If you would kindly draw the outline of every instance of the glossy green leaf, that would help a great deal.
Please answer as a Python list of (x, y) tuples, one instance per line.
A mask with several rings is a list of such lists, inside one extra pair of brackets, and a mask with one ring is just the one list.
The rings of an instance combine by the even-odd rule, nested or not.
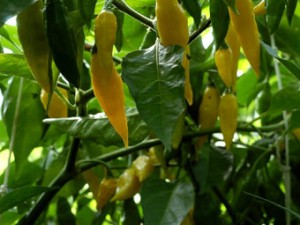
[(300, 87), (299, 83), (297, 84), (290, 85), (286, 87), (285, 87), (276, 93), (273, 97), (271, 103), (271, 110), (288, 110), (286, 111), (295, 110), (300, 110)]
[(95, 6), (97, 1), (97, 0), (78, 0), (77, 2), (79, 9), (79, 11), (87, 26), (90, 27), (91, 25), (91, 20), (93, 19), (94, 15)]
[(141, 202), (144, 214), (144, 223), (148, 225), (180, 225), (182, 221), (192, 207), (194, 198), (193, 187), (191, 183), (181, 182), (172, 183), (168, 183), (159, 179), (152, 178), (146, 180), (142, 187), (141, 192)]
[(198, 0), (182, 0), (183, 4), (184, 7), (193, 18), (194, 20), (195, 26), (198, 27), (200, 23), (201, 17), (201, 5)]
[(285, 9), (286, 0), (267, 0), (266, 8), (267, 12), (267, 17), (266, 15), (267, 21), (267, 23), (271, 34), (275, 32), (279, 25), (284, 11)]
[(238, 81), (237, 82), (237, 91), (238, 103), (245, 106), (247, 105), (255, 98), (256, 94), (253, 94), (253, 92), (256, 93), (256, 89), (257, 81), (256, 75), (255, 75), (253, 70), (250, 70), (246, 72), (246, 73), (239, 77)]
[(19, 54), (9, 54), (5, 53), (7, 54), (0, 54), (0, 75), (7, 76), (18, 76), (23, 77), (27, 79), (33, 80), (34, 79), (30, 70), (30, 69), (27, 64), (26, 60), (24, 56)]
[(71, 27), (69, 21), (70, 19), (67, 12), (65, 7), (61, 1), (51, 0), (47, 0), (45, 12), (46, 31), (50, 49), (51, 49), (52, 55), (56, 65), (59, 70), (71, 85), (74, 85), (75, 87), (79, 87), (80, 74), (77, 63), (77, 48), (74, 31)]
[[(117, 146), (123, 146), (123, 142), (119, 136), (115, 131), (108, 120), (103, 113), (97, 115), (80, 118), (81, 117), (73, 117), (58, 119), (47, 119), (43, 122), (56, 125), (63, 133), (67, 133), (73, 136), (93, 141), (99, 144), (106, 146), (116, 145)], [(146, 124), (140, 119), (140, 117), (134, 108), (127, 111), (128, 126), (129, 132), (129, 144), (134, 145), (144, 140), (148, 133), (148, 128)]]
[(165, 48), (158, 44), (156, 45), (144, 50), (135, 51), (129, 54), (123, 59), (122, 66), (122, 77), (128, 86), (131, 93), (135, 101), (141, 117), (161, 140), (168, 151), (171, 149), (172, 138), (176, 121), (185, 109), (186, 105), (184, 98), (184, 71), (181, 62), (183, 49), (177, 46)]
[(36, 1), (34, 0), (1, 0), (0, 3), (0, 27), (10, 18), (14, 16), (30, 5)]
[(200, 188), (201, 194), (209, 190), (209, 188), (220, 185), (224, 182), (232, 170), (233, 162), (233, 158), (232, 154), (224, 149), (219, 148), (215, 147), (216, 148), (206, 145), (201, 149), (201, 154), (199, 158), (200, 160), (193, 166), (192, 170)]
[[(43, 134), (44, 125), (43, 125), (42, 121), (45, 115), (43, 107), (40, 101), (40, 89), (38, 85), (28, 80), (24, 80), (22, 87), (20, 86), (21, 82), (19, 77), (12, 77), (9, 82), (9, 86), (7, 90), (4, 94), (4, 99), (2, 109), (3, 120), (6, 126), (7, 132), (10, 138), (14, 137), (13, 148), (16, 164), (16, 170), (19, 171), (22, 166), (27, 160), (27, 158), (33, 148), (37, 146)], [(16, 108), (17, 104), (18, 93), (21, 93), (19, 108)]]
[(9, 192), (0, 198), (0, 213), (1, 213), (18, 205), (19, 204), (29, 200), (33, 197), (34, 197), (43, 193), (49, 190), (50, 189), (46, 187), (34, 186), (25, 186), (27, 187), (23, 187), (15, 189)]
[(289, 24), (291, 25), (294, 14), (297, 6), (298, 0), (287, 0), (286, 7), (286, 13)]
[(229, 24), (229, 14), (228, 9), (226, 5), (223, 1), (219, 0), (210, 0), (210, 13), (213, 30), (213, 32), (215, 39), (216, 45), (216, 49), (219, 49), (224, 42), (225, 36), (226, 36)]

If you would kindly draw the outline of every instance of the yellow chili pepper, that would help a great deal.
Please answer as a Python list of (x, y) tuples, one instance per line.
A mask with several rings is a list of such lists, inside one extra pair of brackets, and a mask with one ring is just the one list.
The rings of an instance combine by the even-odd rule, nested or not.
[(103, 208), (109, 201), (112, 198), (116, 191), (117, 185), (118, 180), (114, 178), (103, 178), (99, 185), (98, 192), (96, 200), (97, 204), (97, 209), (99, 210)]
[[(200, 129), (207, 129), (214, 128), (218, 117), (218, 111), (220, 96), (219, 92), (215, 87), (209, 86), (208, 86), (205, 91), (200, 105), (199, 108), (199, 115), (198, 119), (199, 121)], [(207, 139), (207, 136), (202, 136), (200, 137), (199, 137), (196, 143), (196, 148), (200, 148)]]
[(154, 166), (152, 161), (150, 157), (146, 155), (143, 155), (139, 156), (133, 161), (132, 166), (135, 170), (136, 174), (139, 179), (140, 182), (142, 182), (149, 177), (152, 173), (154, 169)]
[(260, 44), (258, 28), (255, 20), (255, 16), (253, 10), (253, 5), (252, 0), (236, 0), (236, 5), (239, 15), (234, 12), (230, 9), (229, 10), (231, 20), (234, 27), (239, 37), (240, 42), (246, 56), (249, 62), (258, 76), (260, 72)]
[(117, 21), (115, 15), (109, 11), (101, 11), (95, 21), (95, 40), (97, 48), (97, 52), (92, 55), (91, 67), (93, 91), (101, 106), (115, 130), (121, 137), (126, 147), (128, 146), (128, 129), (124, 103), (125, 105), (123, 86), (122, 80), (115, 68), (113, 62), (112, 51), (116, 36), (117, 26)]
[[(52, 96), (49, 105), (48, 102), (49, 94), (43, 90), (42, 89), (41, 96), (41, 101), (43, 105), (45, 110), (47, 110), (48, 116), (51, 118), (57, 118), (68, 117), (68, 107), (58, 95), (54, 92)], [(68, 91), (62, 88), (58, 88), (61, 93), (67, 98), (68, 98)]]
[(226, 48), (221, 48), (216, 51), (215, 56), (215, 63), (219, 74), (222, 79), (227, 87), (229, 88), (231, 87), (233, 83), (232, 74), (232, 52), (230, 48), (228, 47)]
[(226, 145), (226, 149), (229, 149), (231, 145), (233, 137), (237, 127), (238, 107), (237, 100), (235, 95), (231, 93), (227, 93), (221, 97), (219, 107), (219, 113), (220, 125), (221, 131), (224, 137), (224, 140)]
[(232, 22), (230, 22), (227, 34), (226, 35), (225, 40), (232, 52), (232, 66), (231, 70), (232, 74), (232, 90), (234, 94), (236, 91), (237, 72), (239, 59), (240, 55), (240, 46), (241, 46), (237, 33), (234, 28), (232, 24)]
[(257, 16), (261, 15), (265, 15), (266, 13), (266, 5), (265, 0), (261, 0), (254, 8), (253, 10), (255, 15)]
[(184, 11), (182, 7), (178, 2), (178, 0), (156, 0), (156, 9), (157, 25), (157, 29), (161, 44), (165, 46), (178, 45), (184, 47), (188, 44), (189, 36), (188, 25), (188, 21)]

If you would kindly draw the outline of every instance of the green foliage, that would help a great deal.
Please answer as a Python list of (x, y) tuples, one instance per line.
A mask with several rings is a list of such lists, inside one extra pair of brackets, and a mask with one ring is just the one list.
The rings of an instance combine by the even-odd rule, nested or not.
[[(155, 1), (115, 0), (47, 0), (44, 12), (46, 28), (51, 55), (48, 72), (55, 76), (59, 75), (55, 86), (69, 91), (63, 100), (68, 108), (68, 118), (48, 118), (40, 99), (41, 89), (35, 81), (22, 50), (16, 26), (5, 22), (22, 11), (35, 1), (29, 0), (1, 0), (0, 5), (0, 88), (1, 92), (0, 141), (0, 225), (74, 224), (83, 225), (113, 224), (136, 225), (181, 225), (185, 217), (192, 220), (191, 224), (223, 225), (260, 224), (277, 224), (284, 225), (299, 224), (300, 210), (300, 156), (299, 152), (300, 106), (300, 8), (297, 0), (266, 0), (267, 11), (265, 15), (256, 16), (261, 43), (260, 77), (256, 77), (243, 52), (240, 52), (236, 90), (239, 108), (238, 127), (230, 150), (225, 150), (218, 120), (216, 126), (208, 130), (202, 130), (198, 123), (198, 113), (203, 93), (207, 85), (214, 85), (221, 94), (227, 91), (217, 71), (214, 61), (214, 52), (223, 44), (229, 22), (228, 7), (236, 11), (235, 0), (180, 0), (189, 20), (190, 43), (190, 77), (193, 94), (193, 105), (187, 105), (184, 94), (185, 75), (182, 63), (183, 48), (177, 46), (161, 47), (156, 31), (155, 12)], [(111, 4), (118, 21), (118, 28), (113, 57), (116, 68), (123, 80), (126, 112), (129, 134), (129, 147), (123, 148), (123, 142), (111, 125), (94, 96), (90, 80), (91, 54), (94, 43), (94, 19), (105, 3)], [(139, 155), (150, 155), (154, 162), (155, 168), (151, 176), (143, 182), (137, 195), (123, 201), (109, 202), (101, 211), (96, 208), (99, 181), (106, 176), (118, 178)], [(184, 111), (185, 117), (179, 133), (184, 133), (177, 149), (171, 148), (177, 121)], [(208, 137), (200, 148), (195, 145), (199, 137), (204, 135)], [(93, 184), (85, 176), (88, 169), (92, 174)]]

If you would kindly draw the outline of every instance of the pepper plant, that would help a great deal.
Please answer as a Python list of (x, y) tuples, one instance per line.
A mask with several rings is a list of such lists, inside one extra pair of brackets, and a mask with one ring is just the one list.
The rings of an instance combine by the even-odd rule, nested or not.
[(269, 224), (300, 224), (300, 155), (299, 151), (300, 131), (300, 7), (297, 0), (142, 0), (1, 0), (0, 5), (0, 71), (1, 109), (0, 134), (0, 225), (37, 225), (41, 224), (74, 225), (118, 224), (173, 225), (196, 224), (216, 225)]

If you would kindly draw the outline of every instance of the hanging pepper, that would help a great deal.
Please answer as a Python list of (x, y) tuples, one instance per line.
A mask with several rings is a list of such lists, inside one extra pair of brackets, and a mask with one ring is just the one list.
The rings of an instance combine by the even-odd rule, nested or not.
[(261, 0), (253, 9), (255, 15), (257, 16), (261, 15), (265, 15), (266, 13), (266, 5), (265, 0)]
[(118, 180), (116, 193), (115, 194), (111, 200), (112, 201), (121, 200), (125, 200), (130, 198), (134, 196), (139, 190), (141, 186), (141, 184), (136, 174), (136, 172), (134, 168), (128, 168), (122, 173)]
[(118, 180), (114, 178), (103, 178), (99, 186), (96, 200), (97, 204), (97, 209), (100, 210), (106, 205), (113, 196), (115, 194), (117, 186)]
[(232, 22), (230, 22), (229, 25), (227, 33), (225, 39), (226, 45), (227, 43), (232, 52), (232, 65), (231, 69), (232, 75), (232, 90), (234, 94), (236, 91), (237, 72), (239, 59), (240, 55), (240, 47), (241, 45), (237, 34), (233, 27)]
[[(45, 110), (47, 110), (47, 113), (50, 118), (61, 118), (68, 117), (68, 107), (58, 95), (54, 92), (52, 96), (51, 97), (50, 102), (48, 105), (49, 98), (49, 94), (43, 90), (41, 92), (41, 101), (43, 105)], [(58, 88), (62, 95), (68, 98), (68, 91), (62, 88)]]
[(260, 44), (258, 28), (255, 20), (255, 16), (253, 10), (253, 5), (252, 0), (236, 0), (236, 7), (239, 14), (234, 13), (230, 7), (229, 11), (230, 17), (233, 25), (239, 37), (240, 42), (243, 49), (246, 57), (256, 73), (257, 76), (259, 76), (260, 70)]
[(226, 145), (226, 149), (229, 149), (231, 145), (233, 137), (237, 127), (238, 107), (237, 100), (235, 95), (231, 93), (227, 93), (221, 97), (219, 107), (219, 113), (220, 125), (221, 131), (224, 137), (224, 140)]
[(146, 155), (143, 155), (139, 156), (133, 161), (132, 166), (135, 170), (136, 174), (139, 179), (139, 182), (142, 182), (149, 177), (152, 173), (154, 169), (154, 166), (152, 161), (150, 157)]
[(49, 71), (49, 64), (51, 65), (49, 58), (50, 56), (50, 51), (48, 45), (42, 12), (43, 4), (41, 0), (39, 0), (20, 13), (17, 17), (17, 22), (18, 34), (19, 40), (22, 46), (26, 60), (31, 71), (35, 79), (42, 88), (48, 93), (52, 92), (52, 86), (53, 88), (52, 79), (52, 75)]
[(178, 2), (178, 0), (157, 0), (155, 9), (157, 21), (157, 29), (161, 44), (164, 46), (177, 45), (184, 47), (188, 44), (189, 36), (188, 25), (188, 21), (184, 11), (182, 7)]
[[(205, 91), (200, 105), (199, 108), (199, 115), (198, 119), (200, 127), (200, 129), (209, 129), (214, 128), (218, 117), (218, 111), (220, 96), (219, 92), (216, 88), (212, 86), (208, 86)], [(199, 137), (196, 143), (196, 148), (200, 148), (207, 139), (207, 136), (202, 136), (200, 137)]]
[(114, 66), (112, 55), (113, 46), (116, 40), (117, 22), (115, 15), (110, 11), (104, 10), (100, 12), (95, 21), (95, 44), (97, 48), (97, 52), (94, 52), (92, 56), (91, 66), (93, 91), (101, 106), (115, 130), (121, 137), (126, 147), (128, 146), (128, 132), (127, 121), (125, 111), (125, 104), (123, 86), (122, 80)]
[(233, 83), (232, 74), (232, 52), (230, 48), (231, 47), (225, 46), (227, 47), (222, 47), (216, 51), (215, 56), (215, 61), (218, 72), (221, 78), (224, 82), (227, 87), (230, 88), (231, 88)]

